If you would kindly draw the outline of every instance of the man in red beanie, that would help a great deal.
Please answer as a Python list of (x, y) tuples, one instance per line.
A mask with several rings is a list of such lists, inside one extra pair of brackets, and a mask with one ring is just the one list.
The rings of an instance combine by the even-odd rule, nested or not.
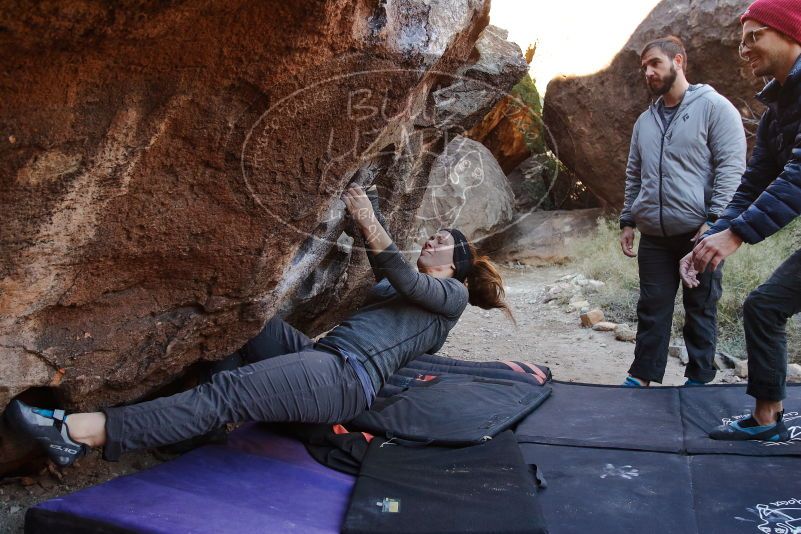
[[(739, 55), (749, 64), (755, 76), (769, 76), (774, 78), (756, 97), (768, 106), (759, 123), (755, 147), (737, 191), (719, 219), (681, 263), (680, 273), (686, 286), (695, 287), (698, 283), (696, 274), (715, 268), (744, 243), (755, 244), (777, 232), (801, 214), (801, 0), (756, 0), (742, 16), (742, 38)], [(801, 311), (801, 249), (782, 263), (767, 281), (749, 295), (742, 306), (748, 358), (749, 379), (747, 393), (756, 398), (756, 408), (750, 417), (717, 427), (709, 434), (712, 439), (782, 441), (791, 439), (783, 419), (787, 357), (785, 328), (788, 318)]]

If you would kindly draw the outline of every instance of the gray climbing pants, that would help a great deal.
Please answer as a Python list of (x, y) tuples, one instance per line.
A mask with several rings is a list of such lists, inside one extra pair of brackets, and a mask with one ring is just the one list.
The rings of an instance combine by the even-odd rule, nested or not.
[[(353, 369), (343, 357), (314, 344), (307, 338), (288, 339), (288, 347), (299, 350), (275, 356), (276, 347), (274, 343), (268, 348), (258, 342), (260, 337), (267, 338), (265, 331), (281, 327), (283, 322), (272, 320), (263, 332), (239, 351), (250, 364), (213, 375), (210, 382), (178, 394), (128, 406), (104, 409), (107, 419), (104, 459), (115, 461), (123, 452), (170, 444), (204, 434), (225, 424), (251, 421), (276, 422), (336, 423), (350, 421), (367, 408), (367, 400), (362, 385)], [(265, 350), (258, 351), (260, 344)]]

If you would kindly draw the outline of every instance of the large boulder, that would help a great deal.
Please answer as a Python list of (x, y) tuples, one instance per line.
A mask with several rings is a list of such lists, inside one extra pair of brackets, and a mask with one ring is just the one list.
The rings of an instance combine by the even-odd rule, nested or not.
[[(392, 230), (401, 241), (415, 230), (415, 214), (428, 183), (430, 166), (446, 144), (443, 132), (463, 120), (466, 129), (481, 117), (461, 115), (439, 129), (435, 92), (464, 79), (481, 58), (474, 45), (488, 22), (488, 0), (425, 1), (315, 0), (280, 2), (211, 1), (206, 4), (87, 0), (64, 3), (28, 3), (0, 6), (0, 65), (5, 73), (0, 118), (0, 410), (13, 397), (32, 388), (68, 408), (87, 409), (136, 399), (172, 380), (195, 361), (219, 359), (239, 347), (279, 310), (287, 313), (320, 297), (339, 304), (334, 311), (316, 302), (307, 331), (323, 329), (356, 302), (356, 290), (368, 280), (363, 254), (356, 258), (343, 231), (343, 206), (338, 196), (349, 181), (379, 184)], [(486, 113), (514, 83), (511, 67), (504, 75), (496, 96), (477, 98), (479, 114)], [(494, 72), (480, 71), (486, 93)], [(504, 64), (520, 63), (519, 49)], [(1, 434), (0, 457), (9, 460)]]
[(584, 185), (612, 208), (622, 208), (626, 164), (633, 125), (640, 113), (647, 108), (650, 98), (640, 71), (639, 53), (643, 45), (652, 39), (669, 34), (680, 36), (686, 44), (688, 56), (688, 78), (691, 83), (708, 83), (725, 96), (740, 110), (750, 133), (763, 108), (753, 97), (762, 86), (762, 80), (755, 79), (749, 70), (739, 58), (737, 48), (741, 35), (739, 18), (751, 0), (664, 0), (657, 5), (633, 33), (629, 40), (607, 68), (589, 76), (556, 78), (548, 84), (544, 102), (543, 119), (550, 132), (546, 140), (562, 162), (577, 175)]
[(417, 214), (419, 225), (415, 240), (416, 247), (421, 247), (429, 237), (439, 229), (450, 227), (458, 228), (470, 240), (477, 243), (505, 227), (514, 218), (514, 195), (502, 170), (489, 150), (481, 143), (458, 135), (448, 144), (443, 152), (435, 161), (432, 167), (426, 192)]

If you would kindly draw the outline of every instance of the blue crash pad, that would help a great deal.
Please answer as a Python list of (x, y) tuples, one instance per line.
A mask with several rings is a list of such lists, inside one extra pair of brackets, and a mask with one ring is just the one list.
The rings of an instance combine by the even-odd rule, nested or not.
[(345, 515), (355, 478), (332, 470), (317, 463), (298, 440), (270, 433), (263, 425), (250, 424), (231, 434), (226, 445), (211, 445), (200, 448), (164, 464), (62, 497), (47, 501), (30, 509), (26, 517), (26, 532), (123, 532), (172, 534), (182, 532), (218, 534), (224, 532), (337, 533)]

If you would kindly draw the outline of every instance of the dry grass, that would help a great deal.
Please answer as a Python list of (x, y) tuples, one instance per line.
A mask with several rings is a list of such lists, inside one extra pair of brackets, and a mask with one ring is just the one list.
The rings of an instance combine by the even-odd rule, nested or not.
[[(801, 221), (797, 220), (782, 231), (761, 243), (751, 246), (745, 245), (735, 254), (728, 259), (724, 268), (723, 295), (718, 306), (718, 316), (719, 348), (739, 357), (746, 357), (742, 323), (742, 304), (746, 296), (761, 283), (766, 280), (779, 264), (801, 246)], [(636, 260), (623, 255), (620, 249), (618, 221), (599, 219), (597, 234), (573, 241), (571, 253), (577, 269), (588, 277), (601, 280), (607, 283), (593, 300), (593, 304), (600, 306), (611, 321), (636, 323), (636, 310), (639, 288)], [(791, 319), (788, 325), (788, 347), (791, 361), (801, 362), (801, 314)], [(683, 321), (683, 311), (678, 294), (674, 317), (673, 331), (675, 337), (679, 337)]]

